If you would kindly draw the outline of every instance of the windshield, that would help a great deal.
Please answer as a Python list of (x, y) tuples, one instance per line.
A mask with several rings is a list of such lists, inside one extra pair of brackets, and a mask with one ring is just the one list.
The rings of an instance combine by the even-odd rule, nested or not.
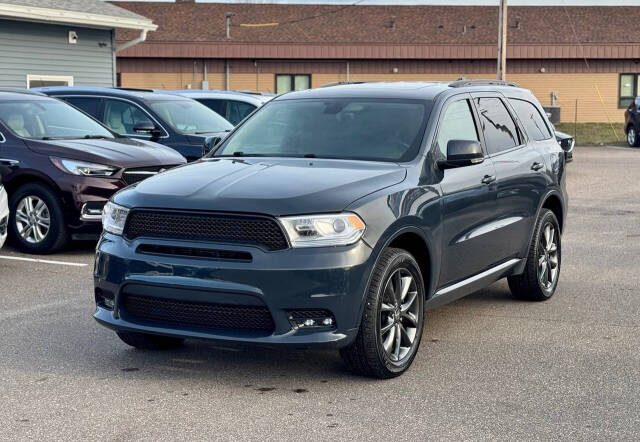
[(200, 103), (196, 101), (188, 99), (182, 100), (160, 101), (149, 101), (149, 106), (165, 121), (176, 131), (183, 134), (199, 134), (228, 131), (234, 128), (232, 124), (212, 110)]
[(0, 121), (16, 135), (23, 138), (34, 139), (65, 139), (88, 138), (114, 138), (111, 132), (95, 121), (75, 108), (61, 101), (53, 100), (21, 101), (6, 101), (0, 102)]
[(323, 99), (319, 100), (285, 100), (270, 102), (246, 121), (216, 152), (215, 156), (292, 156), (402, 162), (412, 160), (418, 151), (430, 109), (430, 103), (416, 100)]

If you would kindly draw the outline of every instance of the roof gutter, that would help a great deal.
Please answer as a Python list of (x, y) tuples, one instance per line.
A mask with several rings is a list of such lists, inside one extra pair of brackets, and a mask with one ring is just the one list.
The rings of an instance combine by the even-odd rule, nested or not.
[(142, 29), (138, 37), (134, 39), (124, 43), (117, 46), (115, 52), (117, 53), (131, 47), (135, 45), (144, 42), (146, 39), (148, 30), (146, 29)]
[(0, 18), (6, 18), (19, 20), (77, 25), (87, 27), (105, 28), (136, 29), (143, 31), (154, 31), (158, 28), (152, 21), (146, 18), (126, 17), (114, 16), (59, 9), (45, 8), (4, 3), (0, 0)]

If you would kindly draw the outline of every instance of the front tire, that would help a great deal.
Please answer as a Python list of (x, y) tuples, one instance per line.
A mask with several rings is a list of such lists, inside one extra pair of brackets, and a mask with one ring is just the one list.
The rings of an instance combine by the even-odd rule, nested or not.
[(353, 343), (339, 351), (348, 369), (357, 374), (385, 379), (398, 376), (408, 369), (416, 356), (423, 330), (425, 290), (422, 275), (418, 264), (411, 254), (401, 249), (389, 248), (383, 252), (374, 269), (366, 295), (363, 315), (358, 333)]
[(542, 209), (537, 220), (532, 241), (530, 247), (524, 272), (519, 275), (508, 277), (508, 284), (513, 295), (517, 298), (530, 301), (545, 301), (552, 297), (555, 292), (559, 278), (561, 263), (561, 238), (558, 220), (553, 212), (547, 209)]
[(637, 130), (636, 130), (635, 126), (631, 125), (628, 129), (627, 132), (627, 141), (629, 146), (632, 147), (639, 147), (640, 145), (640, 138)]
[(183, 343), (184, 339), (136, 332), (123, 331), (116, 332), (118, 336), (124, 343), (141, 350), (166, 350), (175, 348), (179, 346)]
[(65, 246), (68, 241), (68, 234), (62, 204), (59, 197), (51, 188), (39, 183), (32, 183), (21, 186), (12, 194), (9, 202), (11, 210), (9, 226), (10, 236), (19, 249), (25, 252), (35, 254), (48, 254), (56, 252)]

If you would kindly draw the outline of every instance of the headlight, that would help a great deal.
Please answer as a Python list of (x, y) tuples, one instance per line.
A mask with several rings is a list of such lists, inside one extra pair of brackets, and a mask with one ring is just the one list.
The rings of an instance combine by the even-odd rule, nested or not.
[(344, 213), (340, 214), (314, 215), (303, 216), (285, 217), (279, 218), (286, 231), (289, 238), (290, 242), (293, 247), (311, 247), (330, 246), (349, 245), (358, 241), (364, 233), (366, 227), (363, 221), (356, 215), (352, 213)]
[(107, 177), (113, 175), (118, 169), (114, 167), (110, 166), (74, 160), (59, 158), (55, 157), (51, 157), (52, 163), (58, 168), (64, 172), (76, 175), (103, 177)]
[(103, 209), (102, 220), (103, 229), (108, 232), (118, 235), (122, 234), (124, 229), (129, 209), (116, 204), (112, 202), (107, 202)]

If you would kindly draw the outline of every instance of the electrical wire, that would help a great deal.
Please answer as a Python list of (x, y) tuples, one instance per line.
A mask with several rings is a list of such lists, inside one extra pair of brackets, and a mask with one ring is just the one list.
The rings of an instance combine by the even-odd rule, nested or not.
[(282, 22), (262, 23), (242, 23), (238, 25), (232, 25), (230, 26), (247, 27), (262, 27), (281, 26), (290, 24), (294, 24), (302, 22), (316, 19), (321, 17), (338, 13), (346, 9), (357, 5), (363, 2), (365, 0), (358, 0), (352, 3), (342, 6), (333, 10), (321, 13), (287, 21)]

